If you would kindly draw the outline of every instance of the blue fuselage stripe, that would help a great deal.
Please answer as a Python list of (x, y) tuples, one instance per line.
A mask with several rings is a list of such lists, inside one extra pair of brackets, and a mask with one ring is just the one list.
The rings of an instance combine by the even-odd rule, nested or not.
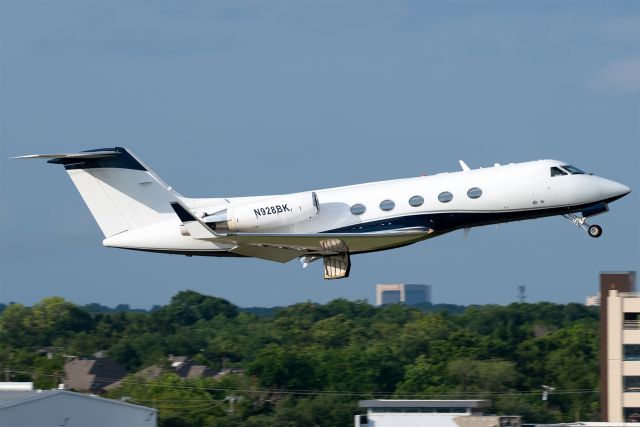
[(552, 216), (578, 212), (599, 204), (608, 203), (618, 198), (610, 199), (582, 205), (511, 211), (475, 212), (471, 211), (457, 212), (453, 211), (445, 212), (429, 212), (420, 214), (397, 217), (365, 222), (323, 231), (325, 233), (365, 233), (389, 231), (406, 228), (421, 227), (432, 229), (439, 234), (445, 233), (463, 228), (473, 227)]

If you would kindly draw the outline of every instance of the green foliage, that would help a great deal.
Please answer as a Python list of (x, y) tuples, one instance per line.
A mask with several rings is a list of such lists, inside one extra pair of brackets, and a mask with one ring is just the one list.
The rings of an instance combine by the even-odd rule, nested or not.
[(447, 366), (447, 375), (456, 390), (463, 392), (476, 392), (480, 393), (491, 392), (504, 392), (510, 390), (516, 381), (517, 373), (513, 362), (497, 360), (481, 360), (459, 359), (450, 361)]
[(213, 418), (225, 415), (222, 406), (206, 391), (201, 388), (204, 384), (200, 384), (194, 380), (184, 381), (174, 374), (167, 374), (155, 380), (147, 380), (133, 376), (127, 378), (122, 386), (107, 395), (107, 397), (124, 400), (143, 405), (157, 408), (161, 415), (161, 426), (173, 426), (177, 427), (203, 425), (211, 425)]
[(415, 362), (405, 367), (404, 376), (401, 382), (399, 382), (396, 392), (396, 398), (402, 398), (418, 396), (423, 396), (427, 398), (432, 395), (443, 393), (447, 390), (446, 383), (447, 385), (443, 364), (433, 364), (425, 355), (421, 355), (416, 358)]
[(541, 400), (539, 395), (532, 396), (512, 395), (503, 395), (496, 398), (495, 406), (498, 408), (498, 413), (502, 415), (510, 415), (517, 414), (522, 416), (524, 420), (535, 420), (539, 423), (551, 423), (563, 418), (568, 418), (562, 414), (559, 408), (554, 406), (550, 408)]
[(292, 390), (304, 389), (309, 390), (318, 388), (320, 384), (316, 369), (317, 365), (314, 360), (314, 352), (308, 350), (303, 348), (293, 347), (283, 347), (276, 344), (269, 344), (256, 355), (255, 359), (247, 364), (247, 372), (258, 377), (263, 385), (267, 387), (274, 387), (280, 389), (294, 389)]
[(236, 316), (238, 312), (236, 307), (224, 299), (203, 295), (193, 291), (181, 291), (172, 298), (170, 304), (159, 309), (152, 313), (152, 318), (156, 319), (161, 325), (168, 329), (179, 326), (191, 325), (202, 320), (206, 321), (218, 316), (222, 316), (227, 318)]
[(0, 318), (0, 332), (2, 339), (0, 342), (17, 347), (25, 347), (31, 345), (29, 333), (25, 328), (26, 323), (26, 319), (30, 314), (30, 309), (20, 304), (11, 304), (3, 312)]
[(127, 304), (120, 304), (113, 308), (108, 307), (97, 303), (92, 303), (81, 306), (81, 309), (91, 314), (103, 313), (126, 312), (131, 312), (146, 313), (148, 310), (137, 308), (132, 308)]
[[(461, 307), (409, 307), (397, 304), (376, 308), (362, 301), (335, 300), (323, 305), (307, 302), (270, 310), (241, 310), (225, 300), (185, 290), (174, 296), (169, 304), (149, 312), (138, 312), (125, 309), (107, 310), (98, 305), (89, 305), (90, 313), (58, 297), (46, 298), (32, 308), (10, 303), (0, 315), (0, 369), (13, 369), (13, 380), (35, 380), (38, 387), (52, 387), (61, 380), (63, 355), (89, 356), (101, 349), (132, 373), (152, 364), (166, 364), (168, 354), (186, 355), (217, 370), (227, 366), (244, 370), (217, 379), (185, 380), (169, 374), (153, 380), (131, 376), (109, 396), (159, 408), (160, 426), (208, 425), (213, 426), (249, 426), (350, 425), (359, 399), (389, 396), (400, 398), (487, 398), (493, 400), (492, 412), (521, 415), (529, 422), (552, 422), (597, 419), (598, 403), (597, 311), (577, 304), (561, 305), (548, 303)], [(557, 388), (546, 403), (541, 401), (539, 392), (543, 383)]]
[(70, 336), (77, 332), (91, 328), (93, 324), (91, 316), (76, 306), (58, 297), (50, 297), (42, 300), (32, 308), (27, 308), (19, 304), (12, 304), (0, 315), (0, 335), (5, 343), (19, 347), (38, 346), (50, 345), (54, 338)]

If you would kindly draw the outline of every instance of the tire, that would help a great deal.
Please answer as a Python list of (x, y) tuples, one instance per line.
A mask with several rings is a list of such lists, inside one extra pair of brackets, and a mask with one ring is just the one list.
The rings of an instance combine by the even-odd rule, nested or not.
[(602, 234), (602, 228), (598, 225), (591, 225), (588, 229), (588, 233), (590, 237), (597, 238), (601, 236)]

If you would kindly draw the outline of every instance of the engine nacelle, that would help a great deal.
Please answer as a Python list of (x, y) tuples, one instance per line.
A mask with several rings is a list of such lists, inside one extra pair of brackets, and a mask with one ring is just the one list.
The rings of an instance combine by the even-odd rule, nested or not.
[(295, 224), (309, 219), (319, 214), (319, 202), (315, 192), (306, 192), (286, 195), (265, 199), (254, 202), (238, 205), (232, 205), (222, 211), (204, 217), (203, 221), (212, 228), (219, 231), (225, 231), (254, 232), (260, 229), (270, 229)]

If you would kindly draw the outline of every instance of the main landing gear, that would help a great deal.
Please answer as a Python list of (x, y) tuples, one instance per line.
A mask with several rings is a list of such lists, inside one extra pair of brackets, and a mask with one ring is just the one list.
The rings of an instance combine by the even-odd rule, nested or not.
[(563, 215), (566, 219), (570, 221), (575, 225), (583, 229), (587, 232), (590, 237), (597, 238), (602, 235), (602, 228), (598, 225), (591, 225), (586, 222), (587, 217), (580, 216), (572, 213)]

